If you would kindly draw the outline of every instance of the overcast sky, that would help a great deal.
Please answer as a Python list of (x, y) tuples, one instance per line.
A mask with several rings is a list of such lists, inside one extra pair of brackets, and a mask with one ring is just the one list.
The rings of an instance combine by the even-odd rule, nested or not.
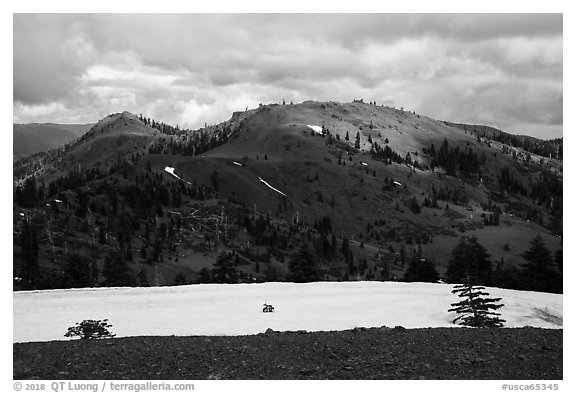
[(349, 102), (356, 98), (408, 109), (441, 120), (492, 125), (510, 132), (528, 134), (547, 139), (563, 136), (563, 22), (561, 14), (483, 14), (388, 15), (382, 14), (327, 15), (319, 14), (211, 14), (145, 15), (123, 14), (15, 14), (13, 37), (13, 122), (39, 122), (83, 123), (94, 122), (112, 112), (129, 111), (143, 114), (185, 128), (196, 128), (228, 119), (233, 111), (256, 107), (260, 103), (312, 100)]

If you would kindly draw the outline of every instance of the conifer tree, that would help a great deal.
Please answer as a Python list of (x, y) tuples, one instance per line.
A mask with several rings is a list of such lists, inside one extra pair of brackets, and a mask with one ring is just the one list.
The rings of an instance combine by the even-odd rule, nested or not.
[(487, 285), (491, 284), (492, 276), (492, 268), (489, 254), (485, 248), (480, 244), (475, 236), (469, 237), (463, 236), (451, 253), (451, 257), (448, 263), (446, 274), (447, 283), (460, 283), (469, 278), (475, 284)]
[(414, 214), (418, 214), (422, 211), (421, 210), (420, 206), (415, 196), (412, 197), (410, 204), (410, 209)]
[(24, 220), (20, 237), (20, 241), (22, 261), (22, 272), (21, 272), (23, 280), (27, 285), (32, 286), (36, 282), (38, 278), (37, 276), (39, 268), (38, 258), (39, 250), (37, 231), (34, 226), (30, 225), (28, 222)]
[(336, 256), (337, 248), (337, 240), (335, 232), (332, 232), (331, 235), (331, 252), (332, 256)]
[(148, 276), (145, 268), (142, 268), (138, 274), (137, 277), (137, 284), (140, 286), (144, 287), (148, 287), (149, 285)]
[(91, 274), (92, 274), (90, 261), (86, 258), (78, 254), (74, 253), (67, 258), (67, 262), (65, 267), (65, 271), (69, 279), (68, 286), (74, 288), (89, 287), (93, 285)]
[(407, 282), (438, 282), (439, 278), (439, 275), (436, 269), (433, 261), (419, 257), (414, 255), (404, 275), (403, 280)]
[(464, 284), (457, 284), (452, 291), (453, 294), (458, 294), (459, 297), (464, 299), (459, 302), (451, 304), (452, 308), (447, 312), (455, 312), (460, 315), (454, 319), (453, 323), (465, 326), (476, 327), (502, 327), (506, 321), (500, 318), (500, 313), (495, 311), (504, 306), (498, 303), (502, 298), (488, 298), (489, 294), (482, 291), (486, 288), (479, 286), (473, 286), (469, 280)]
[(341, 251), (345, 258), (350, 252), (349, 240), (345, 234), (342, 241), (341, 250)]
[(563, 250), (561, 249), (557, 250), (556, 250), (554, 258), (556, 264), (560, 272), (564, 271), (563, 270)]
[(267, 268), (265, 272), (265, 281), (268, 282), (274, 282), (278, 281), (278, 274), (275, 267), (270, 263), (268, 263), (267, 266)]
[(222, 253), (218, 256), (217, 261), (214, 265), (214, 269), (212, 269), (212, 279), (214, 283), (228, 283), (230, 284), (238, 282), (238, 273), (234, 265), (233, 255), (226, 253)]
[(90, 278), (91, 286), (98, 286), (99, 280), (99, 272), (98, 265), (96, 260), (92, 259), (90, 263)]
[(219, 191), (219, 178), (218, 173), (215, 169), (211, 174), (210, 178), (213, 189), (217, 192)]
[(187, 285), (188, 283), (188, 281), (185, 276), (182, 272), (179, 272), (174, 279), (174, 285), (176, 286), (183, 285)]
[(212, 279), (210, 271), (205, 267), (204, 267), (200, 270), (197, 281), (199, 283), (211, 283), (212, 281)]
[(562, 281), (561, 276), (554, 268), (552, 255), (546, 246), (542, 237), (538, 234), (530, 243), (530, 248), (521, 255), (527, 262), (521, 266), (521, 278), (524, 289), (537, 291), (562, 293)]
[(134, 277), (126, 261), (119, 252), (112, 251), (106, 257), (102, 273), (105, 278), (103, 285), (106, 286), (133, 286), (135, 283)]
[(320, 273), (313, 254), (306, 244), (305, 244), (298, 253), (291, 258), (289, 265), (290, 272), (287, 277), (287, 281), (297, 282), (297, 283), (317, 281), (320, 279)]
[(38, 204), (37, 195), (37, 190), (36, 181), (34, 175), (26, 180), (23, 190), (25, 201), (25, 206), (28, 207), (36, 206)]

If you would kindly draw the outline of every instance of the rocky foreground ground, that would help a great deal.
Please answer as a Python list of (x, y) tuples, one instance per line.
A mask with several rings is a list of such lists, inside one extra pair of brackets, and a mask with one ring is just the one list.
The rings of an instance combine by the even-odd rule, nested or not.
[(446, 328), (412, 329), (382, 327), (328, 332), (273, 332), (248, 336), (141, 337), (33, 343), (18, 343), (13, 345), (13, 379), (120, 379), (139, 380), (143, 379), (184, 380), (228, 379), (258, 380), (263, 379), (482, 379), (557, 380), (563, 379), (563, 331), (559, 329), (515, 328), (498, 329)]

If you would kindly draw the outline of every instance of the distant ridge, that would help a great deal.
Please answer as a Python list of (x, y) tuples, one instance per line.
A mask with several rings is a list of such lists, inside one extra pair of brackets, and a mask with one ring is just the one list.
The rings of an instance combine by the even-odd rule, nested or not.
[(86, 133), (94, 124), (67, 124), (39, 123), (21, 124), (15, 123), (13, 126), (13, 156), (14, 160), (36, 153), (45, 151), (65, 144)]
[(557, 138), (545, 140), (531, 136), (512, 134), (490, 126), (475, 124), (444, 122), (447, 125), (470, 132), (479, 137), (486, 138), (510, 145), (515, 147), (519, 147), (530, 153), (537, 154), (541, 156), (558, 159), (562, 160), (563, 138)]

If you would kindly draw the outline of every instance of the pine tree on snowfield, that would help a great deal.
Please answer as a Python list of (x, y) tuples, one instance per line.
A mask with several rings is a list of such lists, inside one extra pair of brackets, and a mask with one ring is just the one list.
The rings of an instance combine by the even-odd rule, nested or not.
[(474, 286), (468, 280), (468, 284), (457, 284), (451, 292), (464, 299), (457, 303), (451, 303), (452, 308), (447, 312), (455, 312), (460, 315), (453, 320), (453, 323), (465, 326), (476, 327), (502, 327), (506, 321), (500, 318), (500, 313), (495, 311), (504, 306), (498, 303), (502, 298), (488, 298), (489, 293), (481, 291), (486, 288), (479, 286)]

